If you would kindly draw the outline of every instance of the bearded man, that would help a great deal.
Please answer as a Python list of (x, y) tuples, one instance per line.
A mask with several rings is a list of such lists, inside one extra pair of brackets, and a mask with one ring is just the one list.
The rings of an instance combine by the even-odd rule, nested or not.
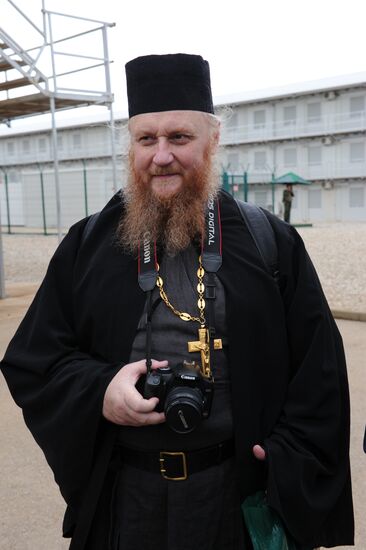
[(63, 536), (72, 537), (71, 550), (243, 550), (253, 548), (241, 515), (241, 503), (248, 496), (265, 489), (269, 506), (277, 512), (299, 549), (353, 544), (353, 518), (348, 450), (349, 440), (349, 410), (347, 377), (341, 340), (311, 262), (295, 229), (266, 212), (278, 245), (278, 276), (276, 281), (265, 268), (260, 253), (231, 196), (220, 190), (215, 158), (219, 137), (219, 122), (214, 116), (208, 63), (199, 56), (177, 54), (137, 58), (126, 65), (130, 120), (130, 175), (126, 188), (109, 202), (90, 226), (86, 219), (73, 226), (54, 255), (41, 288), (10, 345), (1, 366), (15, 400), (23, 409), (25, 421), (43, 450), (67, 503)]

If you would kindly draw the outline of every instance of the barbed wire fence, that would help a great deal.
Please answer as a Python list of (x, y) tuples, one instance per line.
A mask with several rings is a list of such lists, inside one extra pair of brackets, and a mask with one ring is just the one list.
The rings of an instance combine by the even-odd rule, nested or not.
[[(9, 234), (16, 233), (42, 233), (46, 235), (57, 234), (57, 216), (54, 189), (54, 172), (52, 166), (38, 164), (27, 167), (10, 167), (0, 173), (0, 190), (2, 231)], [(78, 162), (61, 164), (59, 169), (62, 219), (62, 225), (64, 233), (74, 223), (80, 219), (100, 210), (114, 194), (112, 165), (106, 161), (95, 161), (82, 159)], [(242, 174), (234, 174), (223, 171), (221, 175), (221, 186), (232, 195), (245, 201), (249, 200), (272, 211), (276, 209), (272, 199), (271, 174), (264, 173), (262, 178), (256, 174), (255, 182), (251, 181), (251, 174), (246, 172)], [(117, 166), (118, 182), (122, 188), (127, 177), (123, 162)]]

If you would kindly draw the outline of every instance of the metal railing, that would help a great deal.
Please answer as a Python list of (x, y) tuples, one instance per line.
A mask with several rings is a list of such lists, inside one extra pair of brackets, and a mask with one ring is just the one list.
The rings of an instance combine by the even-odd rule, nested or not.
[[(61, 96), (65, 94), (69, 97), (71, 93), (75, 99), (85, 99), (102, 103), (105, 102), (109, 103), (113, 101), (109, 69), (110, 61), (108, 52), (107, 33), (107, 28), (115, 26), (115, 24), (83, 17), (46, 10), (44, 0), (42, 2), (43, 28), (39, 28), (12, 0), (6, 1), (14, 10), (21, 22), (35, 30), (41, 41), (38, 45), (29, 47), (25, 44), (27, 33), (22, 33), (17, 40), (0, 26), (0, 39), (7, 47), (0, 51), (0, 56), (9, 63), (35, 86), (42, 93), (48, 95), (52, 93)], [(75, 82), (75, 74), (87, 71), (92, 71), (99, 67), (103, 68), (106, 77), (100, 80), (103, 89), (97, 90), (83, 86), (85, 77), (76, 80), (82, 86), (74, 85), (65, 86), (59, 80), (72, 75)], [(83, 31), (70, 34), (54, 39), (55, 18), (82, 21), (93, 26)], [(79, 40), (86, 36), (90, 43), (101, 43), (103, 52), (99, 55), (86, 55), (79, 51), (82, 44)], [(67, 58), (73, 59), (78, 64), (70, 70), (67, 65), (71, 62)], [(25, 65), (21, 65), (18, 61), (23, 61)], [(16, 27), (13, 34), (17, 34)], [(61, 49), (55, 48), (61, 45)], [(61, 58), (64, 62), (60, 63)]]
[(292, 123), (281, 121), (273, 122), (269, 122), (264, 125), (253, 125), (228, 126), (224, 128), (221, 137), (221, 145), (230, 145), (244, 143), (273, 141), (276, 140), (296, 139), (304, 137), (316, 137), (331, 136), (337, 134), (357, 132), (366, 132), (366, 111), (360, 111), (358, 112), (345, 112), (321, 117), (319, 120), (310, 122), (297, 120)]
[[(108, 140), (108, 134), (104, 139), (92, 140), (92, 143), (77, 145), (73, 144), (71, 140), (62, 144), (62, 146), (58, 145), (58, 157), (59, 161), (74, 160), (79, 160), (82, 158), (94, 159), (99, 158), (111, 158), (112, 154), (112, 145), (111, 140)], [(34, 164), (39, 162), (44, 163), (53, 162), (53, 154), (48, 133), (45, 149), (40, 151), (37, 145), (37, 139), (31, 139), (30, 148), (26, 151), (21, 151), (13, 150), (10, 154), (6, 149), (5, 142), (3, 149), (0, 148), (0, 166), (7, 167), (11, 166), (13, 167)], [(120, 150), (120, 142), (115, 140), (114, 147), (116, 151)], [(19, 148), (22, 148), (22, 140), (18, 140)], [(0, 137), (0, 146), (2, 141)], [(30, 139), (28, 136), (26, 139)]]
[[(278, 176), (291, 171), (295, 172), (305, 179), (310, 181), (315, 180), (325, 180), (332, 179), (336, 180), (361, 179), (366, 179), (366, 166), (365, 162), (356, 162), (326, 161), (316, 165), (311, 165), (304, 163), (299, 163), (295, 166), (289, 167), (279, 163), (272, 167), (268, 167), (260, 169), (254, 169), (249, 165), (245, 173), (250, 173), (250, 181), (256, 183), (267, 182), (271, 180), (271, 176), (274, 172)], [(237, 169), (234, 173), (241, 173)], [(231, 174), (228, 168), (227, 173)]]

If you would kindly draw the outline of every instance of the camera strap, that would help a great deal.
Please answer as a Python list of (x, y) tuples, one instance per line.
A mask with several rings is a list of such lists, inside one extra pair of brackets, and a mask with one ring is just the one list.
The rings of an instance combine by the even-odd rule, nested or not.
[(207, 274), (207, 278), (205, 288), (205, 298), (207, 302), (209, 339), (210, 347), (210, 357), (214, 359), (214, 341), (216, 333), (215, 324), (215, 305), (216, 293), (215, 274), (220, 268), (222, 264), (222, 239), (221, 222), (219, 201), (211, 197), (208, 202), (206, 214), (206, 228), (205, 237), (202, 248), (202, 264)]
[(149, 232), (145, 232), (142, 243), (139, 243), (138, 252), (138, 282), (141, 289), (147, 293), (146, 310), (146, 358), (147, 372), (151, 372), (151, 354), (152, 332), (152, 326), (151, 322), (153, 309), (152, 302), (152, 292), (156, 284), (158, 274), (157, 265), (157, 260), (156, 243), (151, 240), (151, 236)]
[(206, 272), (211, 273), (216, 273), (220, 268), (222, 264), (222, 237), (221, 226), (220, 209), (218, 200), (211, 197), (208, 202), (206, 213), (206, 230), (202, 245), (202, 264)]
[[(210, 197), (207, 206), (205, 220), (206, 229), (204, 238), (202, 239), (201, 250), (202, 266), (207, 274), (207, 278), (205, 288), (205, 298), (207, 301), (208, 321), (207, 326), (209, 335), (210, 349), (210, 356), (213, 357), (215, 328), (214, 302), (216, 295), (215, 274), (220, 268), (222, 264), (222, 241), (220, 211), (219, 203), (217, 198)], [(154, 307), (152, 303), (152, 292), (156, 284), (158, 276), (157, 248), (156, 242), (152, 241), (151, 236), (149, 232), (145, 232), (143, 239), (138, 248), (138, 283), (141, 289), (147, 293), (146, 312), (146, 359), (148, 374), (151, 369), (151, 352), (152, 330), (151, 320)]]
[(152, 291), (155, 287), (158, 274), (157, 254), (156, 247), (156, 242), (151, 240), (151, 235), (149, 232), (145, 232), (142, 243), (139, 243), (138, 252), (138, 283), (141, 289), (145, 292)]

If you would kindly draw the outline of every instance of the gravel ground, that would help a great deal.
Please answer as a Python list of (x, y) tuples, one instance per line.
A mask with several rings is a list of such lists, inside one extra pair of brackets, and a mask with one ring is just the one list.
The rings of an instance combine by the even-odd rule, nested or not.
[(335, 223), (331, 224), (321, 224), (311, 227), (297, 228), (303, 239), (316, 268), (325, 293), (332, 309), (356, 312), (366, 312), (366, 223)]
[[(312, 227), (298, 228), (317, 270), (326, 295), (332, 309), (356, 312), (366, 312), (366, 223), (340, 223), (336, 224), (317, 224)], [(5, 273), (6, 282), (40, 282), (44, 275), (49, 261), (57, 245), (57, 236), (51, 236), (15, 234), (11, 235), (3, 234)]]

